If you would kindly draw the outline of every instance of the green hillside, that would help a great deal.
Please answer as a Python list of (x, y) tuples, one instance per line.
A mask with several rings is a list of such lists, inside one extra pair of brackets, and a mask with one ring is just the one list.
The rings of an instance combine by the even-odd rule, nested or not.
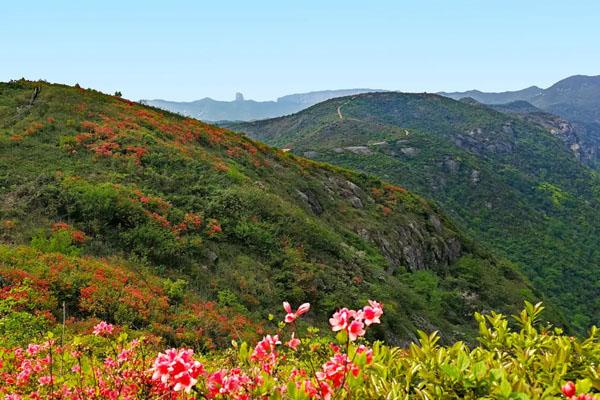
[[(142, 329), (153, 329), (157, 322), (151, 318), (139, 321), (116, 311), (81, 306), (89, 294), (90, 274), (81, 277), (76, 266), (92, 257), (126, 267), (127, 276), (139, 269), (165, 280), (164, 293), (178, 293), (170, 306), (177, 308), (185, 291), (200, 301), (211, 301), (254, 321), (266, 321), (269, 311), (279, 310), (284, 299), (295, 304), (311, 301), (313, 314), (321, 319), (341, 305), (360, 304), (373, 297), (385, 302), (389, 317), (376, 335), (394, 342), (414, 338), (415, 329), (441, 329), (446, 340), (472, 336), (472, 312), (491, 309), (513, 311), (520, 307), (523, 298), (539, 298), (512, 265), (488, 254), (466, 239), (436, 207), (417, 195), (372, 177), (312, 162), (258, 143), (230, 131), (90, 90), (41, 82), (15, 81), (0, 84), (0, 241), (6, 246), (0, 250), (0, 284), (5, 291), (23, 284), (48, 294), (56, 306), (65, 300), (70, 318), (96, 317)], [(46, 264), (43, 254), (60, 252), (71, 258), (69, 273), (54, 275), (55, 263)], [(53, 305), (44, 311), (60, 315)], [(184, 281), (176, 291), (178, 278)]]
[(517, 116), (506, 115), (475, 103), (461, 102), (430, 94), (376, 93), (330, 100), (291, 116), (230, 126), (235, 130), (246, 132), (251, 137), (314, 159), (362, 171), (396, 183), (437, 202), (468, 234), (484, 243), (495, 252), (516, 262), (540, 290), (562, 306), (573, 324), (582, 329), (600, 319), (600, 181), (596, 175), (578, 162), (559, 136), (552, 135), (547, 128)]

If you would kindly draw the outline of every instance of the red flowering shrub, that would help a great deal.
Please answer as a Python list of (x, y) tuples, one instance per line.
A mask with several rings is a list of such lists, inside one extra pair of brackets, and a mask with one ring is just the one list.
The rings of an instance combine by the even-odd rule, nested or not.
[[(215, 303), (203, 301), (188, 290), (182, 298), (173, 298), (164, 290), (167, 286), (164, 280), (147, 273), (140, 275), (140, 271), (132, 271), (125, 265), (97, 259), (69, 257), (56, 253), (43, 254), (26, 247), (13, 248), (0, 245), (0, 300), (10, 300), (14, 302), (13, 311), (26, 311), (36, 314), (53, 323), (62, 319), (62, 305), (64, 301), (68, 328), (77, 331), (100, 319), (123, 325), (133, 326), (165, 337), (172, 343), (192, 343), (197, 348), (212, 348), (225, 345), (232, 339), (252, 340), (261, 330), (260, 325), (230, 308), (219, 306)], [(63, 231), (66, 224), (58, 222), (54, 228)]]

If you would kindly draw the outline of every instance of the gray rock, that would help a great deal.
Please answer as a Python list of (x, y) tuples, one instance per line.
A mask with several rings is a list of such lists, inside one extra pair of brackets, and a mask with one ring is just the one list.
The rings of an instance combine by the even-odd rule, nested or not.
[(452, 159), (448, 159), (444, 161), (444, 165), (448, 171), (452, 174), (454, 174), (458, 171), (459, 167), (459, 162)]
[(312, 191), (308, 190), (305, 192), (295, 189), (300, 198), (309, 206), (311, 210), (314, 214), (319, 215), (323, 213), (323, 208), (316, 196)]
[(349, 199), (353, 207), (358, 208), (360, 209), (364, 207), (362, 202), (360, 198), (355, 196), (353, 196)]
[(350, 147), (345, 147), (346, 150), (355, 154), (360, 155), (371, 155), (374, 153), (366, 146), (348, 146)]
[(418, 154), (419, 152), (420, 151), (416, 148), (412, 147), (405, 147), (400, 149), (400, 150), (404, 155), (409, 156), (414, 156)]
[(432, 214), (431, 214), (429, 218), (429, 221), (434, 228), (437, 233), (442, 233), (442, 224), (440, 220), (436, 215)]

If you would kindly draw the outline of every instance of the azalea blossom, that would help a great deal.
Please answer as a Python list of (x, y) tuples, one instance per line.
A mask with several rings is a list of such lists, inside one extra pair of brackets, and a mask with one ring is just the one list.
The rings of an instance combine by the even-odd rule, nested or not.
[(94, 326), (93, 333), (94, 335), (99, 336), (108, 336), (112, 334), (114, 329), (114, 325), (104, 322), (106, 321), (101, 321), (101, 322)]
[(295, 337), (295, 333), (292, 333), (291, 338), (287, 343), (286, 341), (286, 346), (294, 350), (297, 350), (298, 346), (302, 343), (301, 342), (299, 339)]
[(189, 393), (192, 387), (196, 384), (198, 376), (205, 371), (201, 363), (193, 359), (193, 350), (189, 349), (170, 349), (162, 353), (160, 353), (155, 360), (151, 372), (153, 372), (151, 379), (155, 381), (159, 380), (165, 385), (172, 386), (174, 391), (184, 391)]
[(362, 311), (362, 316), (364, 320), (365, 325), (369, 326), (374, 323), (380, 323), (380, 318), (383, 314), (383, 306), (379, 303), (375, 301), (369, 300), (369, 305), (364, 307)]
[(287, 302), (283, 302), (283, 307), (287, 314), (284, 320), (286, 323), (290, 323), (294, 322), (297, 318), (304, 314), (308, 312), (310, 308), (310, 304), (308, 303), (304, 303), (299, 307), (297, 311), (293, 312), (291, 305)]
[(333, 332), (343, 330), (347, 328), (349, 324), (351, 319), (356, 315), (356, 311), (350, 310), (346, 308), (342, 308), (333, 314), (333, 316), (329, 319)]
[(361, 320), (357, 319), (350, 323), (347, 329), (350, 341), (355, 341), (358, 337), (363, 336), (364, 336), (366, 332), (364, 328), (364, 324)]

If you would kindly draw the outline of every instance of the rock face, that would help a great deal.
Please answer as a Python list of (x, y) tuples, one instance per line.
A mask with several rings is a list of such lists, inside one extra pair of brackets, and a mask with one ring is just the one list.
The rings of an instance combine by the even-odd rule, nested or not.
[(302, 200), (309, 206), (312, 212), (316, 215), (321, 215), (324, 211), (322, 206), (313, 192), (309, 190), (304, 191), (297, 190), (297, 193)]
[(368, 155), (366, 156), (373, 154), (373, 152), (366, 146), (348, 146), (350, 147), (345, 147), (346, 150), (352, 153), (359, 155)]
[(397, 227), (392, 231), (384, 231), (370, 232), (362, 228), (358, 232), (360, 236), (377, 244), (389, 263), (388, 273), (392, 273), (399, 268), (404, 268), (409, 271), (414, 271), (428, 269), (438, 270), (446, 267), (461, 256), (462, 252), (460, 241), (456, 238), (442, 235), (442, 226), (439, 220), (435, 221), (430, 220), (432, 230), (440, 233), (434, 233), (430, 230), (424, 230), (411, 223)]
[[(437, 215), (431, 213), (428, 217), (428, 223), (424, 225), (407, 219), (403, 224), (396, 225), (393, 229), (379, 230), (367, 229), (363, 227), (357, 227), (356, 233), (362, 238), (369, 241), (378, 247), (388, 262), (388, 273), (392, 273), (399, 268), (414, 271), (426, 269), (443, 269), (462, 255), (462, 249), (460, 240), (453, 232), (448, 230)], [(361, 209), (374, 200), (358, 186), (349, 180), (345, 180), (329, 177), (326, 190), (332, 194), (340, 195), (349, 201), (352, 207)], [(303, 193), (308, 202), (310, 198), (308, 193)], [(319, 202), (315, 197), (314, 201)]]

